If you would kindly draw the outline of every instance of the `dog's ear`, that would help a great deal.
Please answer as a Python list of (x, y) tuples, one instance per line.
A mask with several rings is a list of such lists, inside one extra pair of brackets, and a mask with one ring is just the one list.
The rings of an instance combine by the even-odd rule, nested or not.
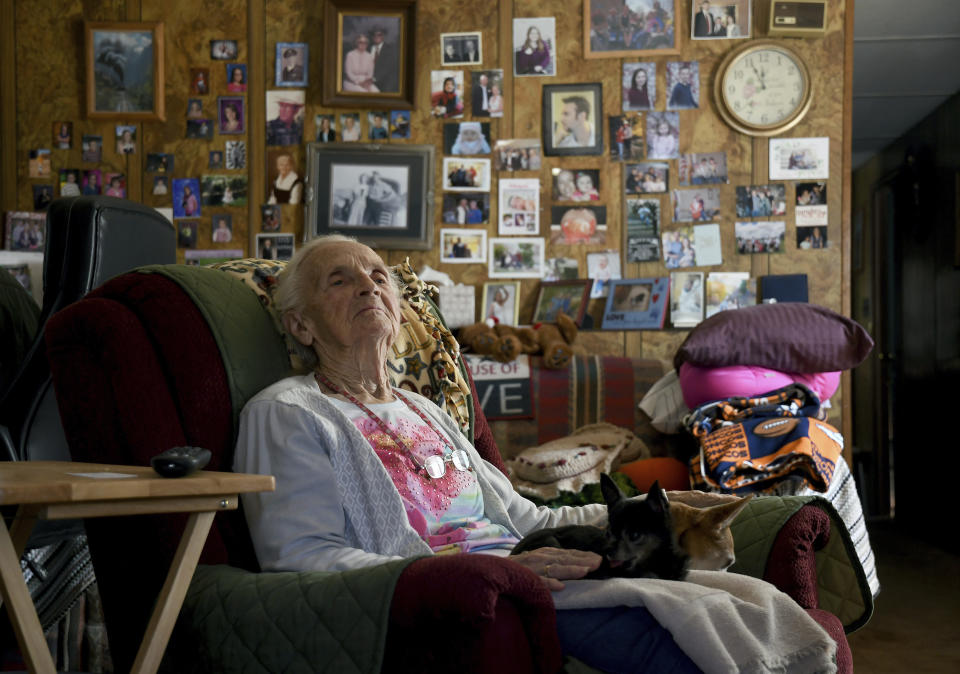
[(669, 504), (667, 500), (665, 492), (660, 488), (658, 480), (655, 480), (648, 493), (646, 501), (655, 512), (660, 513), (669, 512)]
[(601, 491), (608, 508), (613, 506), (625, 498), (625, 496), (612, 478), (607, 473), (602, 473), (600, 480)]

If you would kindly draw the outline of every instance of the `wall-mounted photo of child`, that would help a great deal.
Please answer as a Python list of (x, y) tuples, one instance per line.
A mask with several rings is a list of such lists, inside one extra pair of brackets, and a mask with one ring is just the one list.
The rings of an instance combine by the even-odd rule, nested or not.
[(491, 153), (490, 138), (490, 126), (489, 122), (466, 121), (462, 122), (445, 124), (443, 134), (445, 155), (478, 155)]
[(90, 163), (97, 163), (101, 161), (102, 157), (102, 135), (91, 135), (85, 134), (82, 138), (81, 148), (82, 152), (81, 158), (83, 162)]
[(656, 101), (656, 64), (652, 62), (623, 63), (622, 70), (622, 90), (623, 111), (644, 111), (653, 109)]
[(224, 134), (242, 134), (245, 130), (245, 119), (244, 96), (220, 96), (218, 99), (218, 113), (219, 133)]
[(208, 164), (208, 168), (213, 169), (220, 169), (224, 168), (224, 161), (223, 152), (219, 150), (213, 150), (209, 152)]
[(691, 109), (699, 107), (700, 91), (699, 64), (695, 61), (685, 61), (683, 62), (667, 62), (666, 67), (666, 89), (668, 93), (667, 110)]
[(227, 91), (231, 93), (245, 93), (247, 90), (247, 68), (246, 64), (234, 63), (226, 64), (227, 78)]
[(333, 142), (337, 141), (336, 134), (336, 119), (334, 115), (330, 114), (315, 114), (316, 141), (324, 143)]
[(389, 116), (386, 111), (372, 111), (368, 113), (368, 138), (371, 140), (387, 140), (389, 137), (389, 131), (388, 124)]
[(60, 197), (81, 196), (80, 175), (79, 169), (68, 168), (59, 170), (59, 181)]
[(210, 77), (208, 68), (190, 68), (190, 93), (197, 95), (207, 95), (210, 91)]
[(72, 122), (65, 121), (55, 122), (53, 126), (54, 132), (54, 147), (58, 149), (70, 149), (72, 146), (72, 135), (73, 126)]
[(98, 195), (102, 193), (102, 186), (101, 171), (97, 169), (82, 170), (81, 188), (83, 195)]
[(226, 243), (232, 241), (232, 214), (213, 214), (211, 221), (212, 229), (212, 243)]
[(190, 98), (188, 101), (186, 116), (189, 119), (204, 119), (203, 106), (203, 101), (198, 98)]
[(358, 113), (343, 113), (340, 117), (342, 131), (341, 132), (341, 140), (344, 142), (355, 142), (360, 140), (362, 132), (360, 117)]
[(156, 196), (165, 196), (169, 194), (169, 178), (165, 175), (154, 176), (152, 190), (152, 194)]
[(115, 129), (116, 141), (116, 152), (119, 154), (132, 154), (136, 153), (136, 134), (137, 130), (136, 126), (128, 125), (116, 125)]
[(447, 118), (462, 117), (464, 106), (463, 94), (464, 88), (464, 71), (436, 70), (431, 72), (431, 110), (433, 116)]
[(33, 187), (33, 203), (35, 211), (45, 211), (48, 207), (53, 198), (54, 193), (52, 184), (35, 184)]
[(647, 159), (673, 159), (679, 157), (679, 114), (675, 112), (651, 112), (646, 115), (647, 126), (646, 131)]
[(608, 125), (610, 136), (610, 155), (612, 160), (624, 161), (642, 159), (644, 155), (643, 135), (644, 131), (642, 116), (636, 113), (627, 113), (627, 114), (608, 117)]
[(175, 178), (173, 181), (173, 213), (175, 218), (196, 217), (201, 215), (200, 196), (200, 184), (198, 178)]
[(707, 187), (700, 189), (673, 190), (671, 194), (673, 207), (673, 222), (707, 222), (718, 218), (721, 212), (720, 189)]
[(111, 197), (126, 198), (126, 178), (124, 174), (120, 173), (106, 173), (104, 181), (105, 183), (105, 189), (104, 194)]
[(281, 207), (277, 205), (261, 205), (261, 231), (266, 232), (278, 232), (281, 228), (282, 222), (282, 214)]

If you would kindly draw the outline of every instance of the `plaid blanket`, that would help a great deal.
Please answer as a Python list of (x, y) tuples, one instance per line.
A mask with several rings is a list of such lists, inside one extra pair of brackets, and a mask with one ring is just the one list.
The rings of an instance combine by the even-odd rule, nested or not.
[(690, 461), (692, 487), (696, 489), (743, 493), (775, 490), (786, 480), (799, 480), (818, 492), (827, 492), (843, 447), (842, 433), (816, 416), (820, 413), (820, 401), (810, 389), (801, 384), (792, 384), (760, 397), (734, 397), (704, 405), (691, 412), (684, 420), (685, 427), (699, 440), (700, 450)]

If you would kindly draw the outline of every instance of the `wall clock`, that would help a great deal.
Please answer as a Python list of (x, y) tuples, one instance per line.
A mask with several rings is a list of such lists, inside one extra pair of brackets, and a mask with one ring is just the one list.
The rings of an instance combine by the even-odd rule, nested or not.
[(714, 84), (714, 95), (720, 114), (730, 126), (745, 134), (760, 136), (771, 136), (784, 132), (796, 125), (808, 111), (813, 97), (809, 71), (799, 54), (779, 42), (750, 42), (728, 54), (719, 66)]

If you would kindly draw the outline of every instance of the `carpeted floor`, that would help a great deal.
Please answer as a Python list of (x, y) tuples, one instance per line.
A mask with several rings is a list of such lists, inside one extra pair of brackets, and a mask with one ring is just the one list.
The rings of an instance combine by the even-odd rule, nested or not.
[[(960, 672), (960, 557), (913, 538), (892, 522), (878, 522), (867, 525), (876, 558), (881, 591), (875, 602), (874, 616), (866, 626), (848, 637), (852, 651), (855, 671), (859, 674), (949, 673)], [(945, 530), (957, 528), (955, 524), (945, 524)]]

